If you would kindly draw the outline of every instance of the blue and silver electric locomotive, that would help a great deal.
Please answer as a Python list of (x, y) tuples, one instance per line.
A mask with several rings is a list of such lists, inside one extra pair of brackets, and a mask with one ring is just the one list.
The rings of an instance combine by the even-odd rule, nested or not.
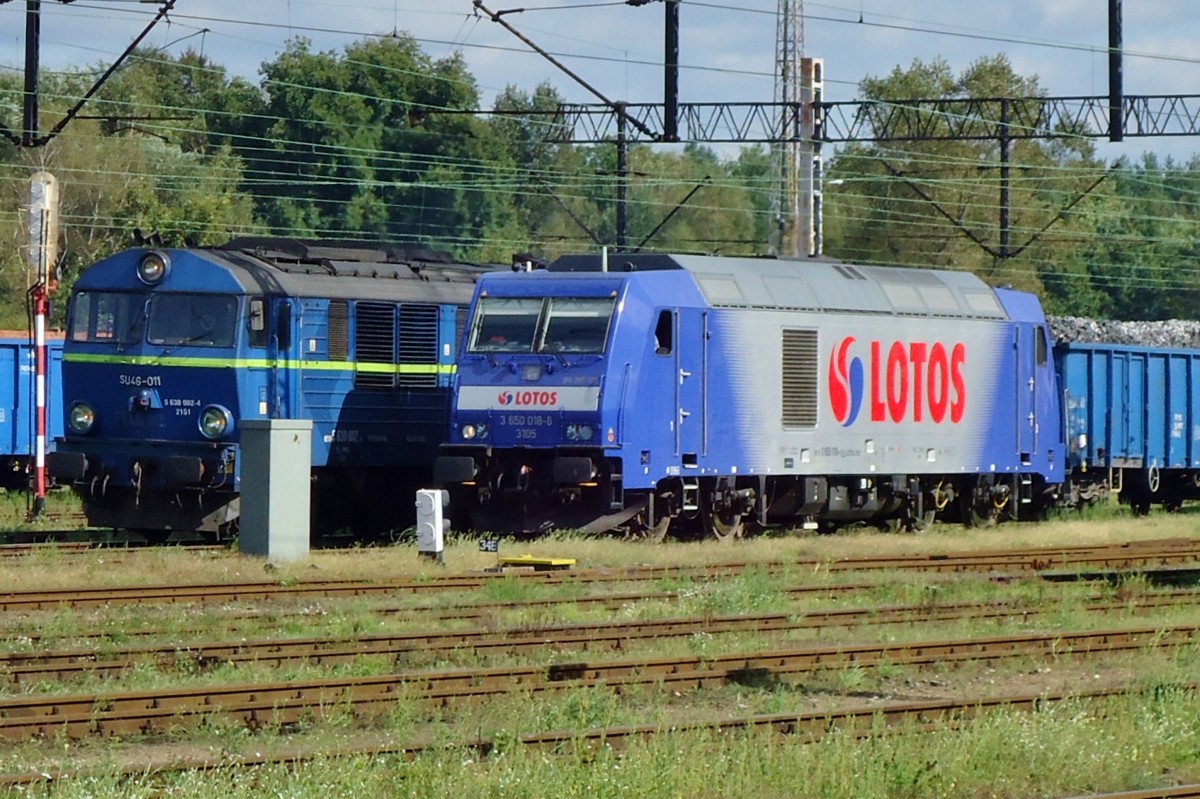
[(731, 538), (750, 524), (833, 528), (855, 521), (920, 530), (939, 512), (973, 522), (1030, 516), (1045, 507), (1062, 475), (1064, 449), (1049, 331), (1036, 297), (990, 287), (970, 273), (858, 266), (822, 261), (623, 254), (563, 257), (544, 270), (484, 276), (478, 284), (459, 366), (451, 436), (434, 474), (451, 492), (453, 510), (480, 529), (528, 532), (552, 526), (600, 531), (619, 527), (652, 538), (673, 532)]
[(456, 348), (475, 281), (486, 268), (454, 261), (446, 254), (358, 242), (326, 242), (243, 238), (215, 248), (134, 248), (106, 258), (83, 272), (72, 290), (62, 380), (67, 430), (49, 464), (53, 475), (79, 489), (91, 525), (119, 528), (229, 532), (238, 518), (239, 422), (249, 419), (308, 419), (313, 421), (313, 527), (319, 531), (338, 528), (375, 529), (403, 523), (412, 503), (394, 502), (397, 491), (426, 482), (438, 447), (446, 435)]

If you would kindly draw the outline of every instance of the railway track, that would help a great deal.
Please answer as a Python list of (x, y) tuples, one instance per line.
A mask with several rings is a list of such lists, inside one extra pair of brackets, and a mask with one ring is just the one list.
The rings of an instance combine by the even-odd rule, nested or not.
[[(287, 732), (323, 718), (326, 707), (368, 720), (404, 699), (456, 714), (478, 702), (506, 696), (579, 689), (641, 692), (663, 688), (678, 692), (740, 684), (760, 686), (805, 679), (805, 674), (875, 666), (988, 661), (1037, 656), (1080, 656), (1195, 644), (1200, 627), (1176, 626), (833, 647), (797, 646), (703, 656), (603, 659), (525, 666), (401, 671), (387, 676), (230, 685), (218, 688), (25, 696), (0, 699), (0, 742), (61, 735), (63, 739), (150, 734), (185, 729), (212, 715), (251, 727)], [(470, 656), (519, 655), (534, 650), (626, 652), (645, 639), (754, 630), (774, 635), (807, 628), (1033, 615), (1037, 610), (1014, 603), (920, 604), (732, 617), (685, 617), (622, 625), (604, 623), (496, 628), (495, 620), (501, 612), (569, 604), (618, 608), (631, 602), (679, 599), (696, 587), (674, 591), (626, 591), (614, 594), (444, 605), (395, 603), (363, 612), (479, 623), (470, 630), (430, 630), (352, 640), (320, 638), (201, 642), (184, 646), (126, 646), (106, 652), (69, 650), (0, 655), (0, 676), (19, 684), (67, 680), (87, 672), (115, 674), (143, 663), (159, 663), (191, 674), (210, 665), (255, 661), (272, 668), (302, 661), (334, 665), (368, 655), (418, 663), (470, 649)], [(955, 574), (1032, 574), (1049, 579), (1113, 576), (1114, 570), (1152, 568), (1179, 575), (1200, 571), (1200, 541), (1180, 539), (1114, 547), (1033, 548), (1019, 551), (962, 553), (951, 556), (732, 563), (690, 568), (588, 569), (573, 573), (541, 573), (449, 575), (411, 580), (270, 582), (215, 586), (232, 593), (196, 597), (211, 586), (183, 586), (178, 598), (117, 594), (116, 601), (97, 601), (110, 588), (81, 593), (79, 608), (110, 604), (297, 599), (312, 608), (312, 597), (419, 595), (483, 589), (498, 577), (546, 586), (634, 583), (672, 578), (709, 581), (750, 569), (800, 582), (808, 572), (880, 571), (878, 582), (772, 586), (780, 593), (800, 598), (879, 589), (894, 577), (881, 571), (928, 571), (952, 580)], [(672, 724), (670, 730), (731, 732), (760, 728), (815, 741), (833, 728), (864, 737), (882, 730), (916, 731), (952, 727), (996, 706), (974, 694), (949, 709), (942, 701), (872, 702), (862, 708)], [(423, 742), (390, 742), (358, 748), (285, 752), (271, 755), (130, 764), (128, 775), (183, 769), (232, 768), (358, 754), (389, 754), (413, 758), (432, 748)], [(668, 731), (658, 724), (592, 730), (506, 735), (502, 743), (555, 752), (602, 746), (617, 749), (639, 738)], [(1095, 598), (1078, 608), (1108, 613), (1197, 603), (1196, 592), (1139, 592), (1127, 602)], [(1137, 690), (1127, 686), (1098, 692), (997, 698), (999, 705), (1028, 709), (1059, 698), (1100, 698)], [(85, 775), (75, 771), (0, 774), (0, 786), (18, 786)], [(222, 618), (285, 618), (302, 615), (266, 604), (256, 613), (240, 607)], [(0, 609), (29, 610), (33, 592), (0, 593)], [(449, 743), (487, 756), (497, 742), (482, 738)], [(1138, 792), (1113, 797), (1186, 796), (1190, 793)], [(100, 642), (104, 632), (74, 636)], [(173, 586), (152, 586), (168, 597)], [(142, 628), (142, 635), (165, 634)], [(69, 606), (61, 601), (39, 607)]]
[[(654, 735), (704, 732), (727, 734), (763, 730), (813, 743), (833, 733), (864, 738), (896, 731), (922, 732), (959, 726), (977, 717), (1000, 710), (1032, 712), (1052, 703), (1066, 701), (1096, 701), (1137, 693), (1137, 687), (1124, 685), (1108, 688), (1066, 692), (1046, 692), (956, 700), (900, 701), (864, 704), (843, 709), (801, 713), (759, 714), (745, 717), (673, 724), (668, 728), (658, 724), (619, 726), (577, 731), (547, 731), (517, 736), (516, 741), (521, 747), (554, 755), (569, 751), (573, 755), (605, 748), (620, 750), (637, 741)], [(466, 750), (486, 758), (497, 749), (497, 741), (488, 737), (444, 743), (412, 742), (373, 744), (360, 746), (212, 758), (199, 757), (177, 758), (162, 762), (130, 764), (119, 771), (124, 775), (152, 774), (173, 771), (202, 771), (285, 763), (293, 764), (334, 757), (394, 755), (409, 760), (431, 751)], [(0, 786), (16, 787), (86, 776), (79, 771), (37, 771), (0, 774)], [(1200, 785), (1111, 794), (1109, 799), (1152, 799), (1156, 797), (1200, 797)], [(1191, 691), (1197, 690), (1196, 682), (1179, 687)]]
[[(932, 605), (926, 604), (728, 616), (699, 616), (638, 622), (600, 623), (420, 631), (362, 636), (352, 640), (326, 637), (252, 639), (128, 647), (101, 652), (94, 649), (0, 653), (0, 677), (16, 685), (60, 683), (86, 675), (118, 675), (142, 664), (156, 664), (160, 669), (175, 670), (186, 664), (190, 670), (201, 671), (214, 665), (264, 664), (277, 667), (303, 662), (316, 665), (346, 664), (365, 656), (386, 656), (398, 659), (413, 655), (448, 657), (458, 652), (481, 656), (544, 651), (624, 651), (646, 641), (675, 637), (745, 633), (785, 634), (804, 630), (974, 619), (1025, 619), (1039, 614), (1037, 608), (997, 602)], [(1080, 606), (1081, 610), (1103, 613), (1135, 609), (1142, 611), (1200, 604), (1200, 594), (1191, 591), (1142, 594), (1132, 601), (1092, 601)]]
[(124, 551), (166, 546), (182, 549), (192, 552), (214, 553), (229, 552), (229, 548), (221, 545), (186, 542), (181, 542), (166, 544), (155, 544), (144, 541), (77, 541), (66, 540), (50, 542), (20, 542), (0, 544), (0, 559), (11, 559), (42, 555), (77, 555), (102, 551)]
[(741, 562), (699, 566), (654, 566), (585, 569), (571, 572), (537, 571), (430, 576), (392, 580), (315, 580), (285, 585), (270, 581), (176, 585), (118, 586), (84, 589), (29, 590), (0, 593), (0, 611), (93, 607), (131, 604), (259, 601), (284, 598), (339, 597), (403, 593), (421, 594), (475, 590), (500, 579), (518, 579), (549, 585), (656, 581), (669, 578), (707, 580), (756, 569), (771, 575), (799, 571), (916, 571), (940, 573), (1045, 573), (1049, 579), (1078, 579), (1080, 567), (1088, 567), (1097, 580), (1114, 570), (1141, 569), (1196, 566), (1193, 570), (1181, 568), (1173, 576), (1190, 579), (1200, 578), (1200, 541), (1193, 539), (1172, 539), (1100, 547), (1090, 546), (911, 556), (825, 560), (812, 558), (769, 562)]
[(764, 684), (822, 670), (882, 665), (913, 666), (1048, 655), (1062, 656), (1121, 652), (1194, 643), (1200, 636), (1200, 626), (1178, 625), (1072, 632), (1056, 632), (898, 643), (798, 647), (766, 651), (554, 663), (545, 665), (409, 671), (380, 676), (195, 687), (180, 689), (74, 694), (39, 694), (0, 699), (0, 739), (15, 741), (59, 735), (74, 739), (95, 735), (155, 734), (217, 712), (252, 729), (267, 725), (289, 725), (322, 716), (326, 708), (352, 708), (357, 715), (394, 703), (403, 697), (437, 709), (512, 693), (603, 687), (618, 691), (652, 687), (680, 691), (722, 686), (729, 683)]

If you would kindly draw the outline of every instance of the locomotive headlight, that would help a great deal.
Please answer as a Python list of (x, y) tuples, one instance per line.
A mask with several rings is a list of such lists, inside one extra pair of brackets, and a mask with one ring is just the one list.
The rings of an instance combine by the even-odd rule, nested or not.
[(198, 426), (201, 434), (210, 439), (217, 439), (227, 435), (233, 431), (234, 421), (231, 411), (219, 405), (211, 405), (204, 408), (198, 419)]
[(76, 402), (70, 407), (67, 419), (68, 425), (73, 432), (80, 434), (85, 434), (91, 430), (95, 422), (95, 413), (92, 407), (84, 402)]
[(161, 282), (169, 270), (170, 260), (166, 254), (158, 251), (152, 251), (143, 256), (138, 265), (137, 272), (138, 277), (144, 284), (152, 286)]
[(591, 441), (594, 435), (594, 430), (591, 425), (571, 423), (567, 425), (565, 431), (566, 439), (574, 441)]
[(473, 440), (477, 438), (482, 439), (487, 437), (489, 427), (485, 424), (467, 424), (462, 427), (462, 435), (465, 440)]

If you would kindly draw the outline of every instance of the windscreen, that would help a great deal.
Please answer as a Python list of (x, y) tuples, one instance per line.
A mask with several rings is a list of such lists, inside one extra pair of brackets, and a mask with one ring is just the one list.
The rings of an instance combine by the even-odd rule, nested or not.
[(231, 296), (204, 294), (179, 294), (159, 293), (152, 297), (150, 303), (147, 340), (152, 344), (173, 346), (182, 345), (225, 347), (233, 345), (237, 323), (237, 299)]
[(493, 352), (532, 352), (542, 306), (541, 298), (494, 298), (484, 297), (478, 304), (469, 351), (482, 353)]
[(70, 315), (71, 319), (69, 337), (71, 341), (122, 344), (134, 344), (142, 342), (146, 295), (126, 293), (79, 291), (73, 297)]
[(478, 303), (468, 351), (475, 353), (505, 352), (510, 353), (557, 353), (600, 354), (604, 352), (615, 301), (613, 297), (595, 298), (561, 297), (539, 298), (496, 298), (484, 297)]
[(596, 354), (603, 354), (615, 298), (548, 298), (546, 318), (539, 351)]

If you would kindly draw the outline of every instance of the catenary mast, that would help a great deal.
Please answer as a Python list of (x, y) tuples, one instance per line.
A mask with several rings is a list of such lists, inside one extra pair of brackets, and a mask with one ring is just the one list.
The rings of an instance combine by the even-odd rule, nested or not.
[(777, 254), (785, 256), (816, 256), (822, 253), (821, 194), (821, 171), (818, 105), (822, 100), (823, 64), (819, 59), (804, 58), (804, 27), (803, 0), (778, 0), (774, 90), (774, 102), (781, 115), (779, 129), (784, 135), (772, 145), (772, 216), (777, 227), (771, 238), (771, 249)]

